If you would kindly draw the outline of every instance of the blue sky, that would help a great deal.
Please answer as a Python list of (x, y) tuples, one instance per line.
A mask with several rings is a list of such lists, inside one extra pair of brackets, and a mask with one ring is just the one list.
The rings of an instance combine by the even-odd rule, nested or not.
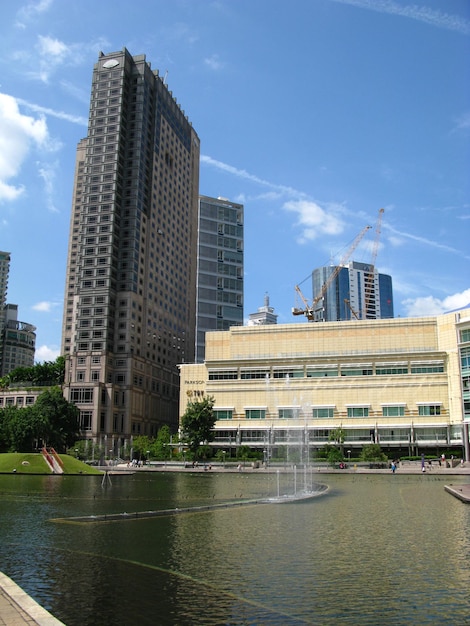
[(145, 53), (153, 68), (167, 75), (167, 84), (193, 124), (201, 140), (200, 194), (225, 197), (245, 205), (245, 316), (257, 310), (267, 292), (280, 323), (300, 323), (290, 312), (296, 304), (295, 284), (311, 299), (309, 276), (314, 268), (338, 260), (366, 224), (373, 226), (352, 256), (356, 261), (371, 261), (374, 245), (374, 230), (380, 208), (385, 208), (376, 263), (380, 272), (393, 275), (395, 316), (435, 315), (470, 303), (470, 75), (470, 3), (466, 0), (134, 0), (80, 0), (21, 0), (2, 3), (0, 35), (0, 249), (12, 253), (7, 302), (19, 304), (19, 320), (37, 325), (37, 361), (52, 360), (59, 354), (67, 246), (76, 144), (86, 133), (92, 69), (100, 50), (107, 53), (127, 47), (133, 55)]

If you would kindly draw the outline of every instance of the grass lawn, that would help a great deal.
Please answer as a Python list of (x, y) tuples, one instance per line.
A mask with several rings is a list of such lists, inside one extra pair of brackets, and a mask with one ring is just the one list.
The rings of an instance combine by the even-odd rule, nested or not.
[[(0, 473), (13, 473), (15, 469), (17, 474), (52, 474), (41, 453), (5, 453), (0, 455)], [(94, 475), (103, 473), (93, 467), (88, 465), (68, 455), (61, 454), (60, 457), (64, 464), (64, 474), (81, 474)]]

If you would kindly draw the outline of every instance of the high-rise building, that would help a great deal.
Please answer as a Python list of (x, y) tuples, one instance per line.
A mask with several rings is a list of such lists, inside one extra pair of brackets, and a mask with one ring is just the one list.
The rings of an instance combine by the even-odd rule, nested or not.
[(21, 367), (28, 368), (34, 365), (36, 334), (35, 335), (36, 327), (26, 322), (18, 321), (17, 317), (18, 313), (18, 305), (14, 304), (5, 304), (3, 314), (1, 334), (0, 376), (4, 376), (11, 372), (15, 369)]
[(257, 325), (266, 325), (277, 324), (277, 316), (274, 312), (274, 308), (270, 306), (269, 302), (269, 298), (268, 294), (265, 294), (264, 301), (264, 306), (258, 308), (258, 312), (249, 314), (248, 326)]
[(328, 284), (323, 296), (314, 308), (315, 321), (341, 321), (359, 319), (389, 319), (394, 317), (393, 308), (392, 276), (379, 273), (375, 267), (352, 260), (348, 265), (341, 268), (334, 279), (328, 285), (331, 275), (338, 269), (335, 265), (321, 267), (314, 270), (312, 275), (313, 289), (313, 294), (320, 294), (324, 285)]
[(244, 236), (243, 225), (244, 209), (243, 205), (231, 202), (227, 199), (199, 196), (199, 220), (197, 286), (196, 353), (196, 362), (203, 362), (205, 353), (205, 332), (216, 330), (227, 330), (231, 327), (243, 325), (243, 311), (244, 259), (243, 246)]
[(34, 363), (36, 337), (35, 333), (36, 327), (32, 325), (18, 320), (18, 304), (7, 304), (7, 291), (11, 256), (9, 252), (0, 252), (0, 376), (5, 376), (18, 367), (32, 367)]
[(191, 124), (162, 79), (143, 55), (133, 56), (125, 49), (100, 56), (93, 71), (88, 134), (78, 145), (69, 240), (61, 352), (66, 356), (66, 383), (64, 396), (79, 407), (81, 434), (105, 446), (105, 454), (124, 453), (136, 435), (154, 436), (161, 425), (177, 428), (179, 395), (179, 374), (177, 364), (194, 360), (199, 168), (199, 139)]
[(8, 282), (10, 262), (11, 256), (9, 252), (0, 251), (0, 309), (2, 309), (6, 302)]

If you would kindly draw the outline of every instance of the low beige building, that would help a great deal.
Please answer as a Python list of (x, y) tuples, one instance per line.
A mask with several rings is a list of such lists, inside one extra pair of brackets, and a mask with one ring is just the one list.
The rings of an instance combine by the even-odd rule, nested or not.
[(184, 414), (188, 401), (212, 395), (217, 419), (213, 446), (234, 457), (237, 446), (245, 445), (263, 452), (266, 461), (272, 457), (288, 459), (312, 458), (317, 450), (329, 442), (331, 433), (341, 428), (344, 434), (345, 454), (356, 456), (365, 444), (377, 442), (388, 455), (461, 453), (469, 459), (468, 426), (470, 419), (470, 307), (441, 316), (379, 320), (234, 327), (227, 331), (206, 333), (205, 363), (181, 365), (180, 416)]

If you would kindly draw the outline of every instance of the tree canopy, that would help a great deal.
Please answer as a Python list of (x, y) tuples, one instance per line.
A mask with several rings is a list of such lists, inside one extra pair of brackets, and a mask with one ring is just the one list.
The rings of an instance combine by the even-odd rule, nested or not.
[(21, 408), (15, 407), (6, 407), (0, 411), (0, 450), (15, 452), (29, 452), (34, 450), (39, 446), (45, 445), (53, 447), (62, 452), (78, 438), (79, 426), (78, 420), (79, 412), (76, 406), (66, 401), (60, 387), (51, 387), (39, 395), (34, 405)]
[(65, 374), (65, 357), (59, 356), (55, 362), (50, 362), (38, 363), (31, 367), (19, 367), (0, 379), (0, 387), (7, 388), (17, 383), (28, 383), (32, 386), (46, 386), (63, 385)]
[(198, 459), (199, 448), (214, 440), (215, 435), (213, 429), (216, 420), (213, 409), (215, 401), (213, 397), (208, 396), (200, 400), (192, 401), (188, 403), (186, 410), (182, 418), (181, 423), (182, 433), (181, 438), (183, 443), (187, 445), (194, 459)]

